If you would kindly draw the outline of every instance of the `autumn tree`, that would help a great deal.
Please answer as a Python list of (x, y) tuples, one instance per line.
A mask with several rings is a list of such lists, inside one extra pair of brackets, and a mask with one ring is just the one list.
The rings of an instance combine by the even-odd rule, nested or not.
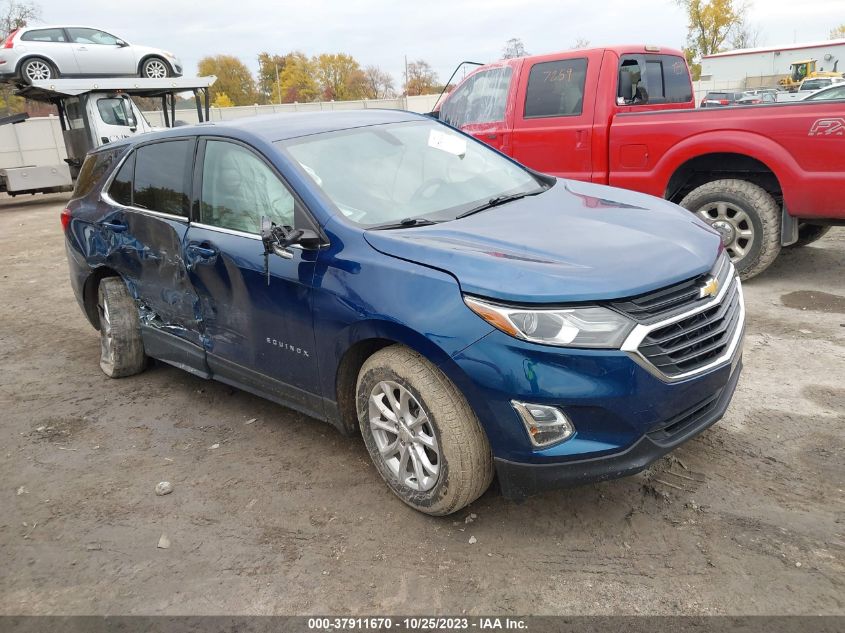
[(255, 103), (258, 96), (253, 76), (247, 67), (236, 57), (229, 55), (206, 56), (198, 62), (198, 76), (216, 75), (217, 81), (210, 87), (210, 96), (214, 101), (220, 93), (225, 93), (234, 105), (250, 105)]
[(837, 27), (832, 29), (830, 32), (830, 39), (840, 39), (845, 38), (845, 22)]
[(284, 70), (280, 74), (281, 95), (276, 94), (274, 86), (272, 101), (285, 103), (314, 101), (319, 97), (320, 91), (316, 78), (316, 70), (311, 60), (301, 52), (295, 51), (286, 56), (286, 62)]
[[(15, 0), (6, 0), (0, 7), (0, 34), (4, 37), (16, 29), (24, 27), (31, 21), (40, 20), (41, 12), (40, 6), (33, 2), (22, 2)], [(14, 95), (15, 87), (4, 84), (0, 89), (0, 108), (6, 115), (21, 112), (25, 109), (25, 99)]]
[(387, 99), (395, 96), (394, 79), (388, 72), (382, 70), (377, 66), (371, 65), (364, 68), (365, 86), (365, 98), (372, 99)]
[(703, 56), (720, 52), (730, 37), (743, 27), (747, 12), (747, 5), (734, 0), (675, 0), (686, 11), (688, 20), (687, 50), (692, 52), (693, 58), (697, 59)]
[(423, 60), (418, 60), (407, 65), (407, 74), (404, 89), (406, 96), (413, 96), (433, 93), (437, 91), (439, 80), (436, 73), (431, 67), (429, 63)]
[(220, 92), (216, 94), (216, 95), (211, 105), (217, 108), (226, 108), (234, 106), (233, 102), (225, 92)]
[(366, 92), (366, 77), (359, 64), (352, 56), (342, 53), (335, 54), (321, 54), (315, 57), (312, 61), (316, 74), (316, 79), (321, 92), (322, 100), (350, 100), (363, 98)]
[(502, 54), (502, 59), (510, 59), (527, 56), (529, 54), (526, 50), (521, 38), (512, 38), (507, 41)]
[(730, 47), (733, 49), (739, 49), (752, 48), (759, 45), (761, 34), (761, 30), (759, 26), (750, 24), (743, 19), (735, 28), (730, 38)]
[[(284, 71), (289, 55), (281, 55), (271, 54), (267, 52), (262, 52), (258, 54), (259, 71), (258, 69), (257, 88), (264, 102), (273, 102), (272, 95), (278, 92), (278, 86), (280, 82), (281, 75)], [(275, 102), (279, 102), (277, 98)]]

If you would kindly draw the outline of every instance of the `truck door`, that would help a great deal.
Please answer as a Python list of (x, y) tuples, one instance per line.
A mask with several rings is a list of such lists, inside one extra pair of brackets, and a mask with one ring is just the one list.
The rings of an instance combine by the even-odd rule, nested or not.
[(509, 63), (474, 73), (451, 94), (440, 110), (440, 120), (478, 138), (483, 142), (507, 154), (511, 152), (510, 122), (512, 118), (509, 108), (513, 69)]
[(516, 94), (515, 112), (512, 136), (512, 156), (518, 161), (536, 170), (556, 176), (589, 181), (592, 173), (591, 154), (591, 140), (596, 86), (598, 78), (599, 60), (580, 56), (562, 59), (550, 57), (527, 63), (523, 66)]

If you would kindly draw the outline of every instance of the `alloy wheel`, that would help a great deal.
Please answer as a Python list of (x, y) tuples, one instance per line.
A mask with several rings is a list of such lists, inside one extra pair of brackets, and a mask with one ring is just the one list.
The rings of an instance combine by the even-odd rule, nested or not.
[(148, 78), (162, 79), (167, 77), (167, 68), (164, 62), (156, 59), (147, 61), (144, 65), (144, 76)]
[(416, 398), (407, 388), (394, 381), (383, 381), (376, 384), (369, 397), (369, 423), (379, 454), (390, 472), (404, 485), (419, 492), (425, 492), (435, 487), (439, 478), (441, 462), (439, 446), (429, 416)]
[(709, 224), (719, 233), (725, 249), (733, 262), (741, 260), (750, 252), (755, 240), (754, 226), (748, 214), (738, 206), (732, 203), (724, 201), (717, 201), (702, 206), (696, 213), (702, 219)]
[(52, 70), (48, 63), (38, 60), (35, 60), (28, 62), (24, 70), (27, 79), (31, 81), (48, 80), (52, 78)]
[(115, 364), (115, 355), (114, 344), (108, 304), (101, 289), (98, 298), (98, 307), (100, 327), (101, 361), (111, 366)]

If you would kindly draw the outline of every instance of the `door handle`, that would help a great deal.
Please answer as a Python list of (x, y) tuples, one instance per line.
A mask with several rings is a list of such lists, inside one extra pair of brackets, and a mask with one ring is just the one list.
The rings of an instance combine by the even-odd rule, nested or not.
[(197, 244), (189, 244), (187, 248), (188, 252), (196, 257), (200, 259), (210, 259), (217, 255), (217, 250), (213, 248), (208, 247)]
[(126, 224), (119, 222), (101, 222), (100, 225), (104, 228), (108, 229), (116, 233), (120, 233), (124, 232), (129, 228)]
[(87, 47), (83, 46), (80, 46), (76, 48), (78, 49), (76, 50), (81, 51), (86, 51), (88, 50)]

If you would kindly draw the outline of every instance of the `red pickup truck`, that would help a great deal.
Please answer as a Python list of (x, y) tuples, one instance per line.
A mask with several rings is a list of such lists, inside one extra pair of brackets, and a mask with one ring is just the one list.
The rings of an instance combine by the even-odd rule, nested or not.
[(832, 225), (845, 223), (845, 101), (811, 102), (696, 110), (688, 67), (681, 51), (654, 47), (619, 47), (579, 50), (500, 61), (475, 69), (450, 93), (436, 114), (440, 119), (471, 134), (531, 168), (557, 176), (628, 188), (672, 200), (697, 214), (719, 231), (727, 250), (745, 279), (766, 270), (783, 246), (808, 244), (822, 236)]

